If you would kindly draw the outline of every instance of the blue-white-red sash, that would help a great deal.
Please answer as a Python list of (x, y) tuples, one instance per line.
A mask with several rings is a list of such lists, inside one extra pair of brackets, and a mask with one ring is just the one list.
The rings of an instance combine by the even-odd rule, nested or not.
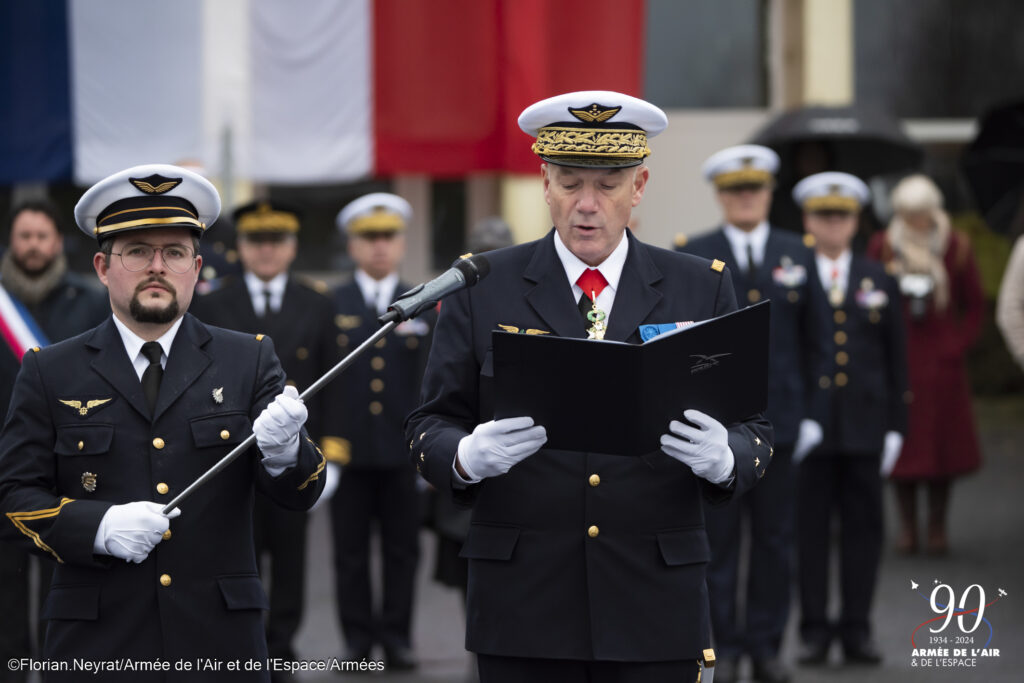
[(49, 342), (42, 330), (22, 303), (10, 295), (0, 283), (0, 333), (17, 360), (20, 362), (26, 352), (30, 349), (37, 346), (42, 347), (47, 346)]

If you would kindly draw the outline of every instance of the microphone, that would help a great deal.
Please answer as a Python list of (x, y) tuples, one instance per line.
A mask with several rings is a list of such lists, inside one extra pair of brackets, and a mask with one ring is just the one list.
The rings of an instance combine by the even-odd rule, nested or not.
[(389, 305), (388, 310), (377, 319), (382, 325), (394, 321), (404, 321), (410, 319), (435, 306), (439, 300), (457, 291), (475, 285), (490, 272), (489, 261), (482, 255), (478, 255), (457, 259), (451, 268), (431, 281), (420, 284), (400, 296), (396, 301)]

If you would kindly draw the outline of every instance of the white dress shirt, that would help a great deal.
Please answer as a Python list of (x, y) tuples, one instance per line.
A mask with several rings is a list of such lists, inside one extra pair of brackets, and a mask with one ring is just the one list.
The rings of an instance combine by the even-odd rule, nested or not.
[(835, 261), (820, 253), (816, 253), (816, 263), (819, 276), (823, 288), (827, 295), (832, 290), (834, 275), (844, 299), (847, 291), (852, 253), (848, 248)]
[(253, 309), (257, 316), (265, 316), (266, 298), (264, 292), (270, 290), (270, 303), (273, 313), (280, 311), (287, 282), (288, 276), (287, 272), (279, 274), (269, 281), (263, 281), (251, 272), (245, 272), (244, 277), (252, 302)]
[[(596, 267), (601, 272), (608, 284), (597, 297), (596, 306), (606, 314), (606, 323), (611, 314), (615, 296), (617, 290), (628, 251), (628, 240), (623, 232), (620, 242), (608, 257)], [(575, 301), (578, 303), (583, 293), (582, 289), (576, 282), (585, 270), (591, 267), (574, 255), (562, 241), (556, 230), (554, 237), (554, 245), (572, 289)]]
[(357, 269), (354, 274), (354, 278), (362, 293), (367, 306), (381, 315), (386, 312), (387, 308), (394, 300), (395, 290), (398, 284), (398, 273), (392, 273), (380, 280), (376, 280), (361, 269)]
[(725, 224), (723, 231), (730, 244), (736, 264), (742, 274), (749, 270), (748, 257), (748, 244), (751, 249), (757, 266), (763, 265), (767, 241), (769, 234), (769, 226), (766, 221), (762, 221), (753, 230), (746, 232), (731, 224)]
[[(127, 354), (132, 363), (138, 377), (141, 382), (142, 375), (151, 362), (140, 352), (145, 341), (133, 332), (114, 314), (113, 321), (119, 332)], [(163, 351), (161, 359), (161, 367), (166, 368), (167, 359), (174, 339), (183, 319), (179, 317), (165, 334), (156, 340), (160, 345)]]

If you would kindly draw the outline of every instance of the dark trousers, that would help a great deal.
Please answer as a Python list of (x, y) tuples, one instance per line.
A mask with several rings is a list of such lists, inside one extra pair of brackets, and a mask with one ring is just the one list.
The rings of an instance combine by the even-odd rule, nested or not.
[(303, 611), (306, 561), (306, 534), (308, 512), (287, 510), (280, 507), (262, 494), (257, 494), (254, 517), (254, 534), (257, 557), (270, 556), (269, 576), (263, 576), (265, 585), (269, 577), (269, 591), (270, 609), (267, 617), (266, 632), (269, 656), (290, 660), (297, 659), (292, 648), (292, 642), (301, 624)]
[(7, 661), (14, 658), (41, 658), (46, 623), (39, 619), (37, 631), (37, 646), (34, 657), (31, 639), (30, 608), (30, 572), (38, 571), (38, 597), (40, 610), (46, 598), (54, 565), (52, 561), (38, 557), (33, 558), (28, 552), (12, 544), (0, 544), (0, 668), (0, 682), (5, 683), (27, 680), (26, 671), (11, 672), (7, 666)]
[[(775, 446), (773, 458), (762, 480), (746, 494), (724, 505), (706, 508), (706, 524), (711, 550), (711, 559), (708, 569), (708, 582), (713, 633), (716, 652), (719, 658), (737, 658), (745, 652), (755, 659), (762, 660), (777, 657), (789, 610), (793, 536), (794, 478), (792, 462), (792, 446)], [(744, 517), (749, 519), (750, 538), (745, 617), (742, 621), (738, 612), (739, 575), (742, 525)]]
[[(366, 651), (379, 641), (385, 648), (409, 648), (414, 581), (419, 554), (418, 537), (420, 510), (415, 471), (404, 466), (390, 469), (344, 469), (331, 504), (338, 611), (347, 646), (351, 650)], [(370, 570), (370, 539), (373, 519), (378, 522), (382, 558), (381, 607), (376, 616), (373, 607)]]
[(855, 455), (819, 449), (808, 456), (798, 467), (798, 551), (801, 616), (800, 631), (804, 642), (817, 644), (829, 642), (834, 634), (827, 615), (832, 521), (836, 514), (839, 520), (839, 551), (841, 598), (839, 634), (844, 643), (858, 643), (870, 636), (869, 616), (881, 557), (883, 529), (882, 510), (882, 482), (879, 473), (880, 455)]
[(591, 683), (689, 683), (698, 681), (699, 665), (696, 661), (637, 662), (588, 661), (509, 657), (478, 654), (478, 666), (481, 683), (522, 683), (526, 682)]

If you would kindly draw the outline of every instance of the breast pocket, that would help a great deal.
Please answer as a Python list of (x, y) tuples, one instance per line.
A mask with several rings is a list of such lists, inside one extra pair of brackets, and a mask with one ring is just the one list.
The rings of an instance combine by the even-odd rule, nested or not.
[(236, 445), (248, 437), (252, 432), (252, 425), (248, 415), (243, 412), (232, 412), (191, 419), (190, 426), (195, 446), (201, 448)]
[(228, 610), (269, 610), (269, 603), (265, 592), (258, 576), (254, 575), (230, 575), (217, 577), (217, 582)]
[(100, 455), (108, 453), (111, 446), (114, 430), (113, 425), (103, 424), (72, 424), (59, 426), (56, 430), (56, 439), (54, 450), (57, 455), (66, 456), (83, 456)]
[(705, 530), (700, 528), (661, 532), (657, 533), (657, 541), (663, 559), (668, 566), (675, 566), (709, 562), (710, 556), (709, 544)]

